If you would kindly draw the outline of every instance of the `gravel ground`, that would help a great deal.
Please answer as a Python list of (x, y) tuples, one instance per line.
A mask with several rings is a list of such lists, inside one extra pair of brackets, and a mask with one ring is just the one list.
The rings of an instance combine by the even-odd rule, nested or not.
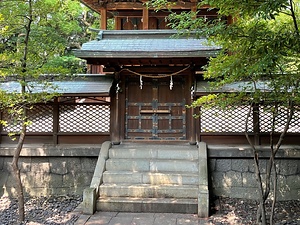
[[(78, 215), (71, 212), (82, 202), (82, 196), (76, 195), (68, 196), (56, 196), (33, 198), (25, 198), (25, 216), (26, 220), (24, 224), (29, 225), (38, 225), (42, 224), (49, 225), (53, 225), (64, 224), (69, 225), (74, 224), (77, 219), (79, 215)], [(10, 199), (7, 197), (2, 197), (0, 200), (0, 225), (17, 225), (17, 211), (18, 207), (16, 199)]]
[[(71, 212), (82, 202), (82, 196), (72, 195), (74, 196), (57, 196), (33, 198), (26, 198), (25, 202), (26, 220), (25, 225), (39, 225), (43, 224), (48, 225), (56, 225), (60, 224), (71, 225), (75, 223), (79, 216), (79, 214)], [(255, 224), (257, 205), (255, 201), (247, 200), (224, 198), (219, 198), (214, 200), (211, 209), (211, 215), (208, 220), (211, 224), (220, 225), (232, 225), (239, 224), (243, 225), (248, 224)], [(300, 201), (287, 201), (283, 202), (278, 202), (276, 206), (275, 217), (275, 221), (277, 225), (300, 225)], [(17, 225), (17, 203), (15, 199), (10, 199), (6, 197), (2, 197), (0, 200), (0, 225)]]
[[(208, 221), (216, 225), (222, 225), (229, 224), (227, 225), (236, 224), (245, 225), (256, 224), (256, 217), (257, 205), (256, 201), (252, 200), (247, 200), (224, 198), (219, 198), (214, 200), (211, 209), (211, 215)], [(276, 225), (300, 225), (300, 200), (296, 201), (285, 201), (277, 202), (275, 207), (274, 220)], [(267, 203), (266, 209), (269, 213), (271, 207), (270, 203)]]

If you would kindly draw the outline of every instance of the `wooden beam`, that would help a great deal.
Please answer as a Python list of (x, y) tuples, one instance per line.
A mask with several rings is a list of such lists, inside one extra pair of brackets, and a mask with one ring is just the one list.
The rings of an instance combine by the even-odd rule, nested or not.
[(185, 66), (170, 66), (166, 65), (168, 66), (139, 66), (133, 67), (135, 66), (129, 67), (123, 67), (125, 68), (133, 71), (139, 73), (147, 74), (151, 74), (155, 73), (160, 74), (166, 73), (167, 74), (176, 72), (181, 70), (187, 67), (187, 65)]
[(142, 3), (134, 2), (122, 2), (112, 3), (110, 2), (106, 4), (106, 7), (108, 11), (125, 10), (141, 10), (143, 9), (143, 5)]
[(105, 30), (107, 30), (107, 9), (105, 8), (101, 8), (100, 11), (100, 29)]
[(149, 12), (148, 8), (144, 7), (143, 10), (143, 22), (142, 20), (143, 24), (143, 30), (148, 30), (149, 28)]

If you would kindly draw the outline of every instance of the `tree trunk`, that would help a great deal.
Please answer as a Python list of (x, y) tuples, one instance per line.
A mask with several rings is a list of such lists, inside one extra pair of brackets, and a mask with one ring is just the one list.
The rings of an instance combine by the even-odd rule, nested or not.
[(250, 116), (251, 110), (252, 112), (251, 107), (250, 107), (247, 114), (245, 126), (245, 136), (248, 142), (251, 147), (253, 155), (255, 169), (255, 173), (258, 184), (259, 200), (259, 206), (257, 210), (257, 224), (267, 225), (266, 224), (266, 212), (265, 208), (264, 191), (263, 186), (260, 169), (259, 162), (259, 155), (257, 150), (250, 138), (248, 132), (248, 124)]
[(16, 149), (13, 156), (12, 165), (13, 173), (16, 183), (16, 190), (18, 197), (18, 205), (19, 217), (19, 221), (21, 222), (25, 220), (25, 215), (24, 198), (23, 187), (21, 179), (20, 170), (18, 164), (19, 159), (20, 155), (23, 145), (26, 133), (26, 125), (24, 124), (23, 123), (22, 128), (18, 142)]

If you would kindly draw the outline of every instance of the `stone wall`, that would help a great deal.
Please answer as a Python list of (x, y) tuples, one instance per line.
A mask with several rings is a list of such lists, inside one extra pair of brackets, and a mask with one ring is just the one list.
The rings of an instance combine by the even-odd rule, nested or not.
[[(21, 173), (21, 177), (26, 195), (37, 196), (71, 194), (80, 194), (82, 195), (84, 188), (89, 187), (92, 179), (98, 156), (101, 146), (84, 146), (80, 149), (72, 146), (49, 147), (45, 146), (41, 148), (29, 147), (22, 150), (21, 156), (19, 162), (19, 166)], [(11, 172), (11, 163), (12, 159), (11, 155), (12, 149), (6, 148), (0, 148), (0, 196), (4, 195), (15, 196), (15, 182)]]
[[(218, 147), (210, 146), (209, 152), (210, 158), (208, 163), (210, 178), (210, 192), (217, 196), (223, 196), (237, 198), (257, 199), (258, 194), (257, 190), (258, 184), (256, 178), (254, 163), (250, 150), (243, 150), (243, 152), (235, 148), (224, 148), (223, 150)], [(278, 193), (277, 191), (278, 200), (300, 200), (300, 156), (299, 158), (300, 151), (294, 148), (290, 149), (283, 150), (276, 160), (278, 172)], [(262, 151), (261, 154), (263, 158), (260, 161), (261, 171), (263, 175), (265, 175), (267, 166), (267, 151)]]
[[(36, 196), (43, 195), (78, 194), (82, 194), (84, 189), (90, 186), (99, 153), (101, 146), (97, 145), (63, 145), (59, 146), (28, 146), (23, 149), (21, 153), (20, 164), (22, 178), (26, 194)], [(241, 147), (215, 146), (208, 146), (209, 186), (210, 195), (224, 196), (228, 197), (257, 199), (257, 185), (253, 160), (251, 156), (251, 151)], [(278, 155), (279, 187), (278, 198), (281, 200), (300, 199), (300, 152), (299, 147), (291, 147), (280, 151)], [(12, 178), (11, 174), (10, 164), (12, 159), (13, 148), (0, 146), (0, 196), (4, 195), (14, 195), (15, 193), (13, 176)], [(263, 158), (261, 162), (264, 173), (266, 169), (266, 160)], [(265, 158), (269, 155), (267, 151), (262, 151), (261, 156)]]

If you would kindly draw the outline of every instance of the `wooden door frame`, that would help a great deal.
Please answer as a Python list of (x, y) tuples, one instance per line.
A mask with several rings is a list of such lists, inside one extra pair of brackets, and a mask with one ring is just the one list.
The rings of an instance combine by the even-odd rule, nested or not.
[[(124, 74), (119, 77), (119, 86), (120, 90), (118, 94), (118, 100), (115, 95), (113, 102), (115, 112), (112, 112), (112, 129), (111, 136), (113, 144), (118, 144), (123, 141), (126, 141), (125, 136), (125, 123), (126, 117), (125, 119), (126, 105), (126, 92), (125, 94), (126, 86), (126, 78), (130, 79), (130, 76)], [(191, 144), (196, 144), (197, 140), (196, 129), (197, 127), (196, 120), (193, 118), (194, 110), (186, 108), (186, 142), (189, 142)], [(184, 99), (186, 99), (186, 104), (189, 105), (192, 103), (191, 88), (194, 82), (194, 72), (191, 68), (181, 75), (186, 76)]]

